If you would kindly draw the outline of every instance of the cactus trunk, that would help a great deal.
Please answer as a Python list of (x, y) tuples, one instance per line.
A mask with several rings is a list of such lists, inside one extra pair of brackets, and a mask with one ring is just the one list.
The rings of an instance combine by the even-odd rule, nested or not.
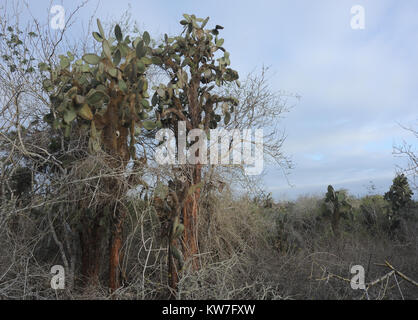
[(340, 219), (340, 212), (338, 207), (334, 210), (332, 218), (332, 227), (333, 233), (335, 237), (339, 237), (340, 235), (339, 225)]
[(119, 207), (119, 214), (115, 220), (112, 226), (113, 228), (112, 232), (112, 236), (109, 255), (109, 288), (111, 289), (112, 293), (120, 287), (120, 277), (121, 273), (120, 271), (119, 264), (121, 260), (121, 252), (123, 232), (123, 224), (125, 216), (125, 212), (123, 212)]
[[(194, 270), (198, 270), (198, 262), (197, 258), (198, 248), (198, 204), (200, 197), (200, 188), (197, 188), (193, 194), (189, 195), (186, 201), (185, 205), (183, 209), (183, 223), (185, 227), (184, 238), (184, 250), (185, 260), (191, 259), (193, 268)], [(198, 185), (201, 181), (201, 170), (200, 165), (193, 168), (193, 183)]]
[(83, 283), (87, 286), (96, 286), (99, 284), (100, 268), (101, 263), (100, 259), (102, 247), (104, 237), (104, 233), (99, 223), (100, 217), (96, 217), (92, 223), (86, 222), (82, 224), (82, 229), (80, 233), (81, 255), (81, 274)]

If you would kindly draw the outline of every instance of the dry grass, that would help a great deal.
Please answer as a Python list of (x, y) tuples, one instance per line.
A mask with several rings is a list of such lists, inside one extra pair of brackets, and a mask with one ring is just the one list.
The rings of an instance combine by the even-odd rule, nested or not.
[[(401, 240), (370, 233), (362, 225), (347, 226), (340, 240), (334, 239), (326, 221), (317, 219), (319, 200), (314, 198), (301, 199), (287, 209), (287, 218), (283, 220), (283, 205), (263, 208), (246, 198), (234, 199), (228, 191), (221, 194), (210, 193), (201, 199), (201, 207), (199, 240), (200, 250), (199, 258), (200, 269), (194, 272), (187, 260), (181, 273), (177, 298), (182, 299), (418, 299), (418, 288), (398, 276), (393, 275), (371, 287), (366, 296), (364, 291), (351, 289), (350, 284), (340, 278), (351, 279), (350, 268), (354, 265), (362, 265), (366, 270), (366, 283), (386, 275), (390, 270), (376, 264), (388, 261), (398, 270), (414, 280), (418, 279), (417, 234), (416, 222), (403, 226)], [(0, 298), (6, 299), (166, 299), (169, 295), (166, 264), (167, 254), (166, 242), (161, 239), (159, 222), (149, 203), (137, 199), (131, 207), (124, 247), (125, 253), (122, 267), (126, 274), (124, 285), (111, 297), (105, 286), (83, 289), (76, 286), (62, 291), (50, 290), (50, 267), (55, 264), (62, 264), (61, 255), (44, 215), (34, 215), (24, 211), (19, 214), (18, 232), (11, 228), (12, 215), (4, 216), (15, 205), (9, 202), (1, 204), (2, 212), (0, 260)], [(106, 279), (106, 270), (102, 276)]]

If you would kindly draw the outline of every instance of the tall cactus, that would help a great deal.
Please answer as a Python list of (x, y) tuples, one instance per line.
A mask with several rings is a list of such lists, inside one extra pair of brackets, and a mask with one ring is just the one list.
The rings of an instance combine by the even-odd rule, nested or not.
[[(209, 18), (201, 19), (193, 15), (184, 14), (184, 19), (179, 22), (185, 28), (179, 36), (171, 37), (165, 35), (164, 42), (153, 51), (152, 61), (166, 71), (170, 79), (167, 84), (162, 84), (154, 88), (155, 92), (152, 98), (152, 105), (156, 107), (157, 120), (161, 121), (162, 126), (173, 130), (178, 138), (179, 121), (185, 121), (187, 133), (196, 128), (202, 129), (208, 134), (210, 129), (216, 128), (221, 120), (226, 124), (231, 120), (231, 114), (238, 102), (236, 98), (219, 95), (219, 90), (215, 90), (216, 86), (220, 87), (227, 82), (238, 81), (238, 73), (229, 67), (230, 63), (229, 53), (223, 48), (224, 40), (219, 37), (219, 31), (224, 28), (218, 25), (211, 29), (206, 28)], [(183, 172), (186, 179), (185, 185), (189, 190), (179, 195), (179, 202), (184, 204), (182, 208), (182, 215), (184, 227), (183, 240), (183, 250), (185, 259), (191, 259), (194, 269), (198, 269), (198, 262), (196, 256), (198, 249), (197, 224), (202, 172), (202, 164), (198, 163), (191, 166), (183, 166)]]
[(393, 212), (397, 212), (402, 209), (407, 207), (413, 201), (411, 201), (413, 193), (409, 185), (407, 177), (403, 174), (398, 174), (394, 179), (389, 191), (384, 194), (384, 199), (390, 202)]
[[(139, 166), (143, 164), (136, 160), (135, 146), (137, 137), (142, 127), (150, 130), (157, 126), (156, 121), (144, 121), (152, 107), (149, 101), (148, 84), (145, 71), (152, 62), (151, 57), (150, 38), (147, 32), (132, 41), (128, 35), (124, 38), (120, 27), (116, 25), (114, 31), (115, 37), (107, 39), (101, 23), (97, 19), (98, 32), (93, 32), (94, 39), (101, 43), (101, 54), (92, 53), (84, 54), (82, 59), (76, 60), (72, 52), (59, 56), (61, 62), (56, 67), (43, 62), (39, 66), (45, 77), (43, 85), (50, 98), (52, 111), (43, 118), (55, 129), (64, 133), (68, 139), (77, 127), (87, 129), (89, 140), (87, 151), (91, 154), (101, 153), (105, 155), (110, 168), (126, 169), (128, 161), (132, 160)], [(112, 290), (119, 288), (119, 264), (122, 241), (122, 227), (126, 213), (120, 204), (116, 201), (102, 205), (103, 211), (98, 214), (93, 222), (81, 221), (82, 273), (97, 284), (100, 264), (99, 244), (107, 232), (101, 229), (101, 221), (106, 214), (104, 208), (111, 206), (116, 209), (108, 210), (111, 222), (108, 227), (111, 234), (109, 266), (109, 285)], [(121, 196), (126, 191), (126, 187), (114, 178), (106, 178), (102, 186), (110, 194), (114, 194), (116, 189)], [(84, 209), (88, 210), (88, 204), (80, 204)]]
[(331, 216), (331, 224), (333, 232), (336, 237), (340, 237), (340, 221), (342, 214), (346, 212), (346, 210), (350, 209), (351, 207), (347, 200), (346, 193), (342, 191), (335, 191), (333, 187), (329, 184), (325, 198), (325, 203), (330, 206)]
[[(184, 28), (182, 34), (171, 39), (166, 35), (163, 43), (157, 48), (150, 48), (150, 35), (146, 32), (132, 41), (128, 36), (124, 37), (118, 24), (114, 30), (114, 37), (107, 39), (100, 21), (97, 20), (98, 32), (93, 32), (93, 38), (102, 44), (100, 55), (90, 53), (75, 61), (72, 52), (60, 56), (60, 64), (56, 67), (44, 63), (39, 66), (42, 71), (49, 71), (49, 77), (44, 80), (44, 89), (49, 93), (51, 102), (51, 111), (45, 118), (54, 128), (63, 132), (66, 137), (70, 137), (73, 127), (87, 127), (89, 134), (88, 152), (93, 153), (103, 152), (109, 155), (109, 167), (114, 168), (126, 168), (128, 161), (136, 159), (135, 145), (138, 132), (143, 128), (150, 130), (160, 127), (172, 128), (177, 134), (179, 121), (186, 122), (187, 131), (197, 128), (203, 128), (208, 134), (210, 129), (216, 128), (222, 119), (226, 125), (231, 121), (231, 114), (238, 102), (235, 98), (222, 96), (216, 93), (215, 86), (221, 87), (224, 83), (235, 81), (239, 85), (237, 72), (229, 67), (230, 63), (229, 53), (223, 48), (224, 39), (218, 37), (221, 26), (217, 25), (212, 29), (205, 29), (209, 19), (200, 19), (193, 15), (184, 14), (184, 20), (179, 21)], [(202, 163), (185, 167), (186, 185), (186, 192), (178, 194), (181, 205), (184, 231), (177, 220), (173, 222), (173, 231), (170, 239), (172, 243), (176, 242), (179, 234), (183, 234), (183, 250), (185, 258), (192, 258), (193, 266), (197, 268), (196, 254), (198, 250), (197, 237), (197, 211), (201, 187)], [(120, 285), (117, 273), (120, 256), (122, 229), (125, 213), (117, 201), (113, 205), (118, 208), (111, 218), (112, 222), (110, 226), (112, 237), (110, 249), (110, 286), (113, 291)], [(84, 251), (89, 251), (83, 259), (87, 272), (97, 279), (99, 265), (97, 251), (97, 238), (103, 237), (105, 233), (99, 231), (100, 215), (92, 226), (86, 226), (86, 231), (81, 238), (85, 242)], [(148, 93), (147, 68), (152, 64), (157, 65), (166, 71), (170, 79), (167, 85), (162, 84), (153, 88), (154, 92), (151, 100)], [(106, 181), (109, 194), (118, 187), (121, 193), (127, 191), (110, 178)], [(146, 120), (153, 107), (157, 108), (153, 120)], [(175, 246), (171, 246), (170, 256), (181, 256), (176, 253)], [(222, 51), (224, 55), (218, 56), (217, 51)]]
[(407, 209), (412, 203), (412, 197), (413, 193), (409, 185), (407, 177), (403, 174), (398, 174), (394, 179), (389, 191), (384, 194), (384, 199), (390, 202), (391, 208), (390, 216), (391, 224), (391, 232), (393, 232), (400, 226), (401, 220), (401, 216), (406, 217), (408, 212)]

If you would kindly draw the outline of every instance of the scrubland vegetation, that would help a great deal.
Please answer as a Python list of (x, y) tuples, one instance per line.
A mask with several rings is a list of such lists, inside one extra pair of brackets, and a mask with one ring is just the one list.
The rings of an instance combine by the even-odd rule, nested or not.
[[(417, 299), (417, 286), (398, 276), (392, 275), (368, 288), (368, 298), (363, 290), (352, 290), (349, 281), (351, 277), (350, 268), (354, 265), (363, 265), (366, 271), (366, 283), (374, 282), (392, 271), (384, 265), (386, 261), (411, 279), (417, 279), (417, 204), (413, 202), (402, 217), (391, 219), (390, 203), (380, 195), (371, 195), (361, 198), (347, 197), (352, 209), (340, 222), (340, 235), (336, 239), (324, 197), (302, 197), (293, 202), (274, 203), (267, 199), (255, 200), (249, 197), (235, 198), (228, 192), (209, 192), (202, 199), (199, 224), (199, 269), (194, 271), (190, 262), (186, 260), (180, 277), (176, 297), (180, 299), (400, 299)], [(1, 227), (1, 298), (12, 299), (106, 299), (110, 297), (106, 282), (107, 270), (102, 270), (101, 280), (98, 286), (87, 288), (79, 282), (62, 290), (53, 291), (50, 287), (50, 269), (52, 265), (63, 264), (62, 247), (69, 243), (61, 243), (59, 239), (67, 239), (66, 223), (58, 224), (58, 219), (63, 219), (69, 211), (61, 210), (53, 230), (48, 222), (48, 214), (56, 214), (34, 208), (18, 212), (18, 219), (3, 219)], [(115, 294), (120, 299), (166, 299), (170, 296), (167, 284), (167, 243), (161, 240), (162, 226), (150, 202), (139, 199), (132, 199), (124, 237), (124, 258), (121, 263), (125, 274), (122, 285)], [(80, 253), (76, 251), (69, 258), (69, 269), (78, 274), (77, 266), (72, 268), (79, 260)], [(10, 202), (2, 204), (2, 210), (18, 211), (20, 207)], [(105, 265), (108, 258), (104, 246), (99, 262)], [(73, 244), (74, 250), (78, 247), (76, 240)]]

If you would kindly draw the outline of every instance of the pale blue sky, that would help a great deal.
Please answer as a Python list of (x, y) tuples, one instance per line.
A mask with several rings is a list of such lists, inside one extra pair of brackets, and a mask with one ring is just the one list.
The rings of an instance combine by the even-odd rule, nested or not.
[[(225, 39), (224, 45), (231, 54), (232, 66), (243, 75), (263, 65), (271, 67), (271, 85), (273, 89), (291, 92), (301, 95), (301, 100), (281, 122), (287, 134), (284, 151), (293, 158), (295, 167), (288, 178), (294, 187), (288, 185), (280, 169), (268, 168), (265, 183), (276, 199), (291, 198), (307, 193), (325, 192), (328, 184), (347, 188), (354, 194), (366, 194), (369, 181), (374, 181), (380, 193), (387, 190), (395, 173), (395, 165), (400, 162), (392, 156), (392, 145), (405, 139), (417, 144), (398, 124), (416, 125), (418, 118), (417, 108), (418, 94), (418, 3), (414, 0), (394, 1), (384, 0), (352, 1), (348, 0), (288, 0), (262, 1), (226, 0), (199, 1), (195, 0), (169, 1), (109, 1), (101, 0), (96, 14), (102, 20), (119, 18), (131, 3), (133, 18), (156, 38), (163, 33), (173, 34), (181, 30), (178, 23), (183, 13), (193, 13), (201, 17), (210, 16), (212, 23), (225, 26), (222, 35)], [(365, 30), (351, 30), (351, 7), (358, 4), (365, 7)], [(37, 17), (45, 17), (51, 1), (30, 1), (29, 7)], [(78, 22), (85, 25), (98, 2), (93, 0), (79, 13)], [(63, 4), (68, 13), (80, 1), (52, 1), (52, 4)], [(75, 26), (72, 31), (76, 37), (79, 26)]]

